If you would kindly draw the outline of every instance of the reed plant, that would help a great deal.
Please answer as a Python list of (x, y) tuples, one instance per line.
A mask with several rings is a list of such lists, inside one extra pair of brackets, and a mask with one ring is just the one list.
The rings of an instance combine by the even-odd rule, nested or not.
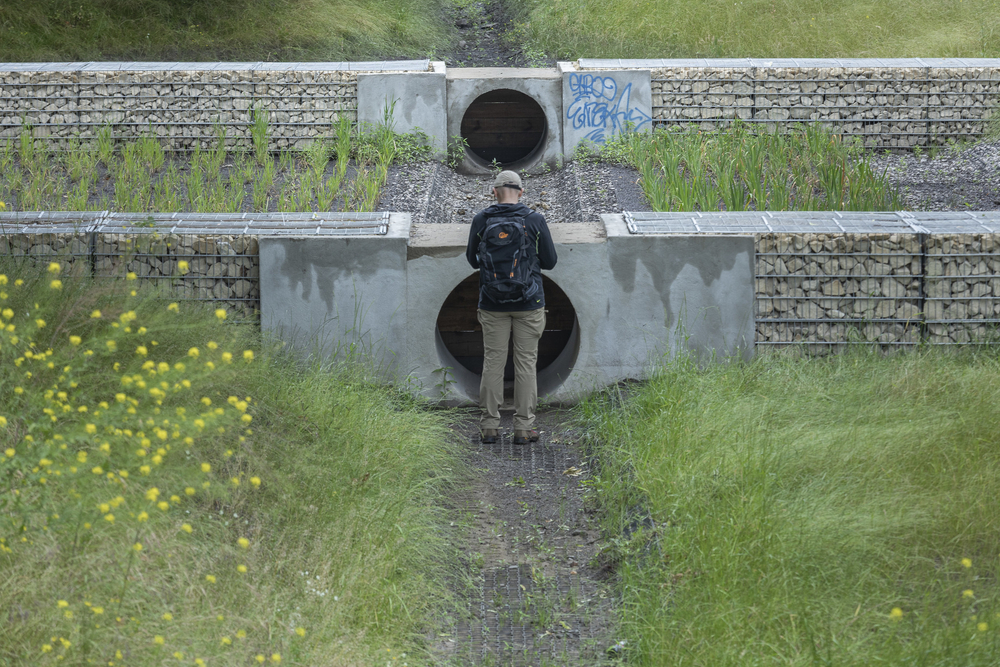
[[(93, 141), (71, 140), (59, 154), (41, 147), (30, 126), (23, 127), (16, 140), (0, 144), (0, 197), (14, 210), (111, 210), (124, 212), (185, 211), (213, 213), (232, 212), (375, 210), (391, 164), (427, 156), (422, 137), (397, 135), (385, 123), (359, 129), (344, 115), (330, 129), (329, 136), (318, 138), (300, 150), (270, 151), (271, 133), (266, 111), (254, 111), (249, 147), (231, 147), (221, 126), (216, 128), (216, 139), (206, 148), (197, 143), (189, 153), (168, 153), (159, 140), (150, 135), (131, 140), (116, 140), (111, 126), (101, 127)], [(356, 172), (349, 169), (352, 159), (359, 163)]]
[(623, 601), (620, 619), (631, 665), (873, 665), (991, 665), (1000, 660), (1000, 538), (995, 528), (1000, 522), (1000, 452), (995, 445), (1000, 425), (1000, 360), (995, 351), (962, 352), (928, 349), (891, 355), (861, 350), (821, 359), (759, 354), (753, 361), (705, 365), (680, 357), (661, 366), (647, 383), (608, 391), (581, 405), (578, 412), (601, 466), (593, 488), (607, 533), (615, 536), (598, 560), (615, 570)]
[(448, 490), (457, 461), (443, 418), (377, 382), (366, 364), (302, 364), (260, 340), (252, 327), (232, 326), (228, 313), (195, 303), (167, 303), (160, 292), (135, 280), (101, 281), (70, 274), (58, 261), (42, 267), (0, 256), (0, 615), (0, 663), (15, 665), (100, 664), (316, 665), (427, 664), (426, 632), (445, 603), (443, 579), (450, 564), (438, 495)]
[(864, 147), (847, 141), (816, 124), (793, 128), (784, 135), (756, 129), (736, 121), (729, 127), (711, 132), (680, 128), (619, 135), (604, 146), (601, 153), (605, 159), (624, 161), (636, 167), (641, 174), (641, 184), (653, 209), (658, 211), (827, 210), (898, 210), (901, 206), (899, 193), (885, 175), (874, 172)]

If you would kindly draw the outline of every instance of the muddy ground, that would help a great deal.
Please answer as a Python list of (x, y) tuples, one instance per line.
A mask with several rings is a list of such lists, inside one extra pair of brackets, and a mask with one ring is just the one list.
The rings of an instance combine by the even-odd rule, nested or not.
[(602, 539), (596, 520), (590, 486), (591, 466), (579, 443), (580, 434), (567, 426), (567, 414), (556, 409), (542, 411), (536, 424), (541, 436), (537, 444), (513, 445), (511, 411), (502, 411), (501, 438), (493, 445), (481, 445), (475, 410), (451, 426), (468, 445), (465, 454), (473, 475), (464, 491), (454, 498), (458, 541), (466, 569), (454, 587), (465, 608), (447, 620), (435, 639), (436, 654), (447, 665), (606, 665), (618, 661), (615, 609), (617, 605), (611, 572), (601, 566)]

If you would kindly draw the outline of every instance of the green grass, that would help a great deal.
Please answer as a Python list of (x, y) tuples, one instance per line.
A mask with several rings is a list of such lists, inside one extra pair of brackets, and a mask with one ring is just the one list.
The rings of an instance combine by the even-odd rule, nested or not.
[(313, 366), (286, 358), (258, 340), (254, 327), (228, 325), (219, 312), (186, 303), (170, 306), (153, 290), (128, 281), (92, 281), (55, 268), (53, 274), (0, 257), (0, 595), (0, 665), (71, 665), (257, 664), (256, 655), (271, 664), (316, 665), (427, 664), (426, 632), (446, 602), (443, 581), (451, 561), (443, 535), (439, 498), (452, 484), (455, 452), (441, 413), (431, 413), (395, 391), (376, 385), (362, 365)]
[[(992, 665), (1000, 659), (1000, 503), (1000, 451), (996, 446), (1000, 423), (1000, 362), (994, 352), (955, 353), (933, 349), (889, 356), (860, 352), (820, 360), (762, 356), (750, 362), (700, 368), (685, 359), (669, 363), (653, 379), (622, 396), (613, 391), (580, 406), (602, 466), (596, 489), (608, 531), (620, 535), (602, 558), (617, 563), (623, 597), (622, 621), (634, 665)], [(635, 530), (647, 510), (655, 521), (655, 529)]]
[(793, 129), (786, 133), (778, 134), (736, 122), (727, 128), (711, 132), (675, 128), (648, 133), (618, 135), (601, 148), (599, 155), (608, 160), (625, 162), (640, 171), (642, 188), (653, 209), (658, 211), (835, 210), (899, 210), (901, 206), (898, 192), (883, 175), (875, 173), (869, 163), (868, 155), (859, 143), (848, 144), (816, 123)]
[(539, 0), (524, 4), (506, 3), (531, 39), (531, 45), (564, 60), (585, 57), (624, 58), (713, 57), (1000, 57), (1000, 4), (995, 0), (889, 0), (885, 1), (797, 0), (674, 0), (667, 2), (624, 0)]
[(116, 141), (110, 126), (103, 127), (95, 141), (74, 143), (61, 152), (47, 152), (29, 127), (23, 127), (17, 141), (9, 140), (0, 146), (0, 199), (12, 210), (110, 210), (122, 212), (181, 211), (213, 213), (295, 211), (374, 211), (391, 163), (410, 160), (428, 154), (415, 135), (394, 135), (389, 122), (359, 131), (345, 115), (330, 128), (329, 137), (319, 137), (300, 150), (269, 151), (269, 128), (266, 113), (257, 113), (250, 146), (239, 148), (228, 146), (221, 128), (215, 145), (205, 151), (197, 147), (190, 153), (169, 154), (155, 137)]
[(447, 38), (446, 28), (439, 20), (443, 4), (436, 0), (34, 0), (0, 4), (0, 25), (5, 39), (0, 40), (0, 61), (158, 60), (303, 61), (331, 61), (415, 57), (424, 57)]

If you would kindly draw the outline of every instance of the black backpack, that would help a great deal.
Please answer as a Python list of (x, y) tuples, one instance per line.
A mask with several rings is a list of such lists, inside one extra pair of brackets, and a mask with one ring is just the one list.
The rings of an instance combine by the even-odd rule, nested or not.
[(524, 224), (524, 217), (515, 215), (490, 217), (481, 236), (478, 254), (480, 266), (480, 288), (483, 294), (495, 303), (500, 304), (521, 302), (528, 303), (536, 296), (539, 287), (534, 278), (531, 264), (530, 243)]

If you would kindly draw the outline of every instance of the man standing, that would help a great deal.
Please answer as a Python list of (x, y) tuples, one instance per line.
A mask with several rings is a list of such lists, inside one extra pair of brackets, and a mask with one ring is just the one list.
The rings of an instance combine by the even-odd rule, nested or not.
[(482, 443), (496, 443), (500, 422), (499, 408), (503, 400), (503, 376), (508, 350), (508, 340), (513, 329), (515, 381), (514, 392), (514, 444), (525, 444), (538, 440), (538, 432), (533, 429), (537, 402), (536, 368), (538, 344), (545, 327), (545, 308), (541, 271), (552, 269), (557, 261), (556, 251), (543, 216), (519, 202), (524, 190), (520, 177), (514, 171), (502, 171), (494, 181), (493, 194), (497, 202), (476, 214), (472, 222), (467, 249), (467, 259), (472, 267), (480, 270), (480, 291), (477, 317), (483, 328), (484, 358), (479, 401), (482, 412), (480, 423)]

